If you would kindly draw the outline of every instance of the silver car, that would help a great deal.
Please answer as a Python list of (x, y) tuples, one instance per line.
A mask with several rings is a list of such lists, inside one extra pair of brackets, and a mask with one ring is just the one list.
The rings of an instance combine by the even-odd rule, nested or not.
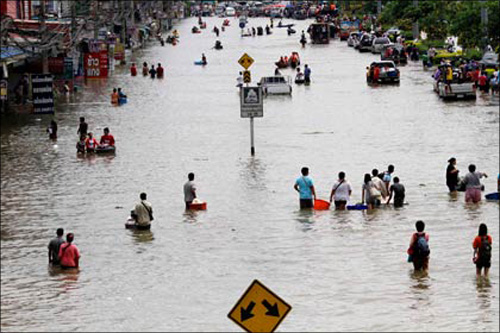
[(373, 40), (371, 48), (371, 52), (375, 54), (378, 53), (379, 55), (384, 47), (385, 46), (393, 44), (388, 37), (378, 37)]

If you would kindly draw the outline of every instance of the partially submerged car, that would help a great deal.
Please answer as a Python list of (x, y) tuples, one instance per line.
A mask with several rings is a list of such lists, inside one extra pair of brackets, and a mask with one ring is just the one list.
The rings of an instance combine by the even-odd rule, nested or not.
[(376, 37), (378, 38), (374, 38), (372, 43), (371, 50), (372, 53), (375, 54), (381, 53), (383, 47), (393, 44), (390, 40), (389, 38), (385, 37)]
[(277, 76), (262, 77), (258, 84), (263, 88), (263, 93), (267, 95), (274, 94), (291, 94), (292, 92), (291, 78), (288, 76), (277, 75)]
[(367, 83), (400, 83), (400, 72), (393, 61), (379, 61), (377, 62), (372, 62), (370, 66), (367, 69)]

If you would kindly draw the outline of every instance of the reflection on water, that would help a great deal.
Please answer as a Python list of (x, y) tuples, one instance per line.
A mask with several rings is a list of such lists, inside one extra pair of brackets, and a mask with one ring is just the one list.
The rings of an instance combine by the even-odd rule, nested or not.
[(153, 241), (154, 239), (154, 235), (152, 231), (150, 230), (142, 230), (130, 229), (132, 237), (135, 243), (140, 244), (149, 243)]
[(198, 216), (200, 213), (200, 211), (196, 210), (186, 209), (184, 213), (183, 214), (183, 222), (186, 223), (194, 224), (198, 222)]

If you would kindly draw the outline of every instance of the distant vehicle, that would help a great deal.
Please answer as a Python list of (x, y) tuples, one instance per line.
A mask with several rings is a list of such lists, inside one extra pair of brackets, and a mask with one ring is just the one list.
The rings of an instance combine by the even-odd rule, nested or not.
[(374, 37), (372, 35), (368, 34), (364, 34), (361, 38), (357, 48), (360, 52), (365, 52), (371, 51), (373, 41)]
[(219, 16), (225, 13), (225, 9), (226, 9), (225, 5), (218, 5), (215, 10), (215, 14), (218, 16)]
[[(392, 61), (380, 61), (378, 62), (372, 62), (368, 69), (367, 76), (367, 83), (400, 83), (400, 71), (396, 67), (395, 63)], [(380, 71), (378, 79), (374, 80), (374, 79), (370, 74), (375, 67), (379, 67)]]
[(358, 40), (359, 42), (359, 32), (357, 31), (353, 32), (351, 32), (347, 40), (347, 45), (351, 47), (354, 47), (355, 45), (355, 40)]
[(485, 66), (485, 68), (494, 68), (499, 66), (499, 54), (498, 54), (494, 52), (486, 52), (483, 56), (481, 60), (479, 62), (480, 64)]
[(311, 40), (313, 44), (328, 44), (330, 40), (330, 29), (328, 24), (326, 23), (314, 23), (309, 26), (308, 31), (310, 35)]
[(272, 8), (269, 13), (270, 15), (270, 17), (277, 18), (283, 18), (283, 16), (284, 8), (282, 7), (274, 7), (276, 8)]
[(234, 17), (236, 14), (236, 10), (232, 7), (227, 7), (225, 10), (225, 16), (230, 17)]
[(395, 64), (407, 64), (408, 60), (408, 56), (404, 49), (404, 46), (400, 44), (387, 44), (389, 45), (384, 45), (381, 51), (381, 59), (382, 61), (386, 60), (390, 60), (395, 62)]
[[(441, 98), (446, 99), (476, 99), (476, 91), (472, 82), (461, 82), (458, 80), (459, 74), (458, 70), (455, 70), (453, 74), (453, 80), (449, 85), (445, 83), (439, 78), (434, 80), (433, 89)], [(439, 66), (442, 71), (446, 66)]]
[(401, 30), (400, 32), (399, 28), (393, 26), (392, 28), (391, 26), (391, 28), (387, 30), (387, 34), (390, 35), (397, 35), (401, 34)]
[(371, 52), (374, 54), (381, 53), (381, 51), (383, 48), (385, 46), (393, 44), (390, 40), (389, 38), (385, 37), (376, 37), (378, 38), (374, 38), (372, 44), (371, 48)]
[(264, 94), (268, 95), (275, 94), (292, 94), (291, 78), (288, 76), (282, 76), (277, 76), (262, 77), (258, 85), (262, 86)]

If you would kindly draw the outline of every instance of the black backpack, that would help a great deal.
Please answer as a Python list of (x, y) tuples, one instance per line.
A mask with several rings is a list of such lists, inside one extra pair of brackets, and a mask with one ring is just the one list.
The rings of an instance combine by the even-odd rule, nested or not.
[(417, 234), (417, 238), (414, 245), (414, 256), (421, 257), (425, 257), (429, 256), (430, 252), (430, 250), (427, 241), (425, 237), (425, 233), (421, 235)]
[(483, 236), (482, 238), (481, 236), (481, 245), (479, 248), (479, 254), (480, 258), (484, 258), (485, 259), (490, 260), (491, 256), (491, 248), (492, 248), (487, 236)]

